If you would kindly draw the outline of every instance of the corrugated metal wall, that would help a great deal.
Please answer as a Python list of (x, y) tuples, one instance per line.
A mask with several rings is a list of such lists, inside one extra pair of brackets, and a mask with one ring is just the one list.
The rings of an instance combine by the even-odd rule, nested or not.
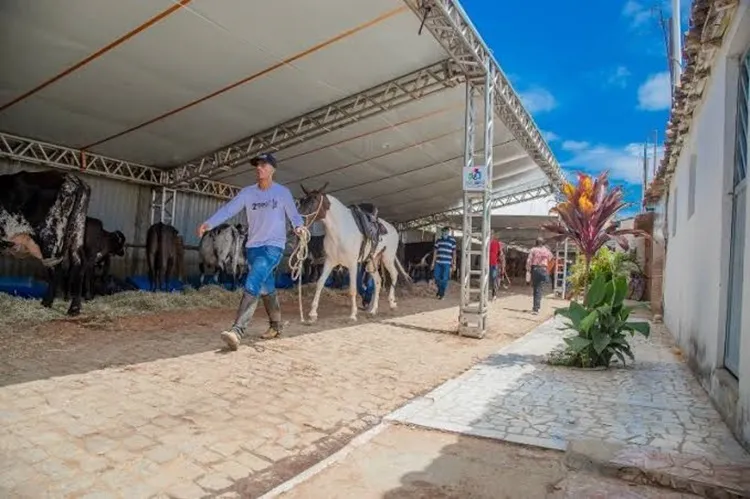
[[(105, 229), (110, 231), (119, 230), (124, 232), (128, 244), (145, 245), (146, 235), (151, 219), (151, 188), (90, 175), (83, 175), (84, 180), (90, 185), (92, 192), (88, 215), (102, 220)], [(194, 246), (198, 245), (197, 227), (225, 202), (218, 199), (193, 194), (177, 193), (175, 213), (175, 226), (183, 237), (186, 246)], [(125, 257), (116, 257), (112, 259), (112, 272), (120, 277), (146, 273), (145, 248), (128, 248)], [(43, 278), (43, 272), (38, 262), (30, 260), (20, 260), (0, 255), (0, 276), (22, 276), (35, 275)], [(34, 165), (0, 159), (0, 174), (14, 173), (23, 170), (36, 171), (47, 169)], [(197, 251), (187, 250), (185, 256), (185, 274), (190, 275), (198, 271), (198, 258)], [(246, 222), (242, 213), (229, 221), (231, 223)]]

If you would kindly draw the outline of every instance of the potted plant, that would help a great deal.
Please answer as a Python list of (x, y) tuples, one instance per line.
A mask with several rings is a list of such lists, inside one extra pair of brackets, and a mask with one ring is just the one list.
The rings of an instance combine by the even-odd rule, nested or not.
[(555, 313), (568, 318), (566, 329), (571, 329), (577, 333), (573, 336), (564, 338), (567, 348), (550, 359), (552, 363), (588, 368), (609, 367), (612, 360), (616, 356), (625, 366), (627, 357), (634, 361), (634, 356), (627, 340), (627, 335), (633, 336), (636, 332), (648, 337), (650, 333), (650, 324), (646, 322), (629, 322), (629, 317), (633, 309), (623, 304), (628, 290), (627, 279), (623, 276), (615, 276), (607, 278), (602, 274), (597, 274), (586, 293), (583, 304), (572, 301), (568, 308), (558, 309)]

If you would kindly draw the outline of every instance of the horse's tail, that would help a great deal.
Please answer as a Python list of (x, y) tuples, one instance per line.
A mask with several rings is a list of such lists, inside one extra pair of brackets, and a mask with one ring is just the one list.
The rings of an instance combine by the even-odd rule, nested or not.
[(406, 282), (410, 288), (413, 283), (413, 281), (411, 277), (407, 274), (402, 265), (398, 257), (394, 257), (394, 262), (398, 272), (399, 272)]

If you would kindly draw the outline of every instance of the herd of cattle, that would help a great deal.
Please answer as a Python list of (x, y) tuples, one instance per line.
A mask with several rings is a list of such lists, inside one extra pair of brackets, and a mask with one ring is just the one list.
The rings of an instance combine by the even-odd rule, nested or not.
[[(0, 253), (19, 258), (35, 258), (46, 268), (48, 288), (41, 305), (51, 307), (61, 287), (65, 300), (70, 299), (68, 315), (80, 314), (82, 296), (90, 300), (97, 292), (97, 281), (104, 283), (109, 280), (111, 257), (125, 255), (126, 239), (122, 231), (106, 231), (101, 220), (87, 216), (91, 192), (89, 185), (72, 173), (49, 170), (37, 172), (25, 171), (0, 175)], [(205, 233), (198, 246), (199, 257), (200, 285), (209, 277), (216, 280), (218, 276), (231, 279), (234, 288), (248, 270), (244, 249), (248, 229), (242, 225), (223, 224)], [(158, 222), (149, 227), (146, 236), (146, 257), (151, 291), (163, 290), (172, 277), (182, 275), (184, 252), (183, 240), (174, 226)], [(413, 280), (429, 279), (433, 242), (402, 244), (399, 255)], [(324, 261), (323, 236), (312, 236), (302, 282), (318, 280)], [(340, 286), (346, 273), (345, 269), (335, 269), (332, 276), (334, 286)]]

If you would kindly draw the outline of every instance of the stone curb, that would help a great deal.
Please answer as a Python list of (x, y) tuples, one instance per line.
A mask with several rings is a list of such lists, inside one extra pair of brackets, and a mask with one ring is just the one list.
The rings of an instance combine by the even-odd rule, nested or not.
[(274, 499), (316, 476), (329, 467), (340, 462), (355, 450), (367, 443), (389, 427), (389, 424), (382, 422), (372, 428), (356, 436), (346, 445), (338, 451), (307, 469), (275, 487), (258, 498), (259, 499)]
[(571, 440), (565, 451), (565, 463), (570, 469), (597, 472), (602, 475), (612, 477), (637, 484), (661, 487), (714, 499), (750, 498), (750, 463), (738, 464), (714, 463), (704, 456), (670, 453), (651, 448), (635, 447), (619, 444), (605, 443), (599, 440), (581, 440)]

